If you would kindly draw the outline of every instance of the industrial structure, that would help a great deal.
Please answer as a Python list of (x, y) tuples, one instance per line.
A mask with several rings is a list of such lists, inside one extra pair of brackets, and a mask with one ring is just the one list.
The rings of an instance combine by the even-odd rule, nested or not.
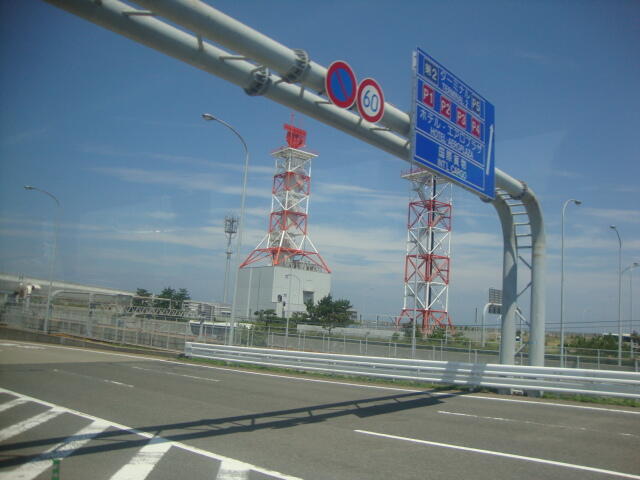
[(316, 154), (302, 150), (306, 143), (306, 131), (291, 124), (285, 124), (287, 145), (272, 152), (275, 162), (275, 173), (273, 179), (271, 209), (267, 234), (239, 267), (235, 311), (239, 317), (249, 318), (256, 312), (262, 310), (274, 310), (277, 315), (289, 318), (294, 312), (306, 312), (305, 302), (315, 302), (330, 293), (330, 270), (308, 235), (308, 213), (311, 179), (311, 163)]
[(404, 286), (403, 307), (396, 323), (400, 325), (407, 322), (427, 334), (431, 333), (435, 327), (446, 328), (452, 326), (448, 312), (448, 291), (450, 275), (450, 248), (452, 205), (452, 184), (434, 175), (427, 170), (416, 166), (402, 177), (411, 182), (411, 197), (408, 210), (408, 227), (406, 252), (404, 270)]

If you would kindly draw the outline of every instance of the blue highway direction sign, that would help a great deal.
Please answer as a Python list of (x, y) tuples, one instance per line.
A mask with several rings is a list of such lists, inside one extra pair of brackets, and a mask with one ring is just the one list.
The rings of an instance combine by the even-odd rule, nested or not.
[(417, 49), (414, 55), (414, 95), (412, 103), (412, 156), (415, 161), (427, 167), (431, 170), (463, 187), (478, 193), (488, 198), (494, 198), (495, 182), (494, 142), (495, 116), (493, 105), (421, 49)]

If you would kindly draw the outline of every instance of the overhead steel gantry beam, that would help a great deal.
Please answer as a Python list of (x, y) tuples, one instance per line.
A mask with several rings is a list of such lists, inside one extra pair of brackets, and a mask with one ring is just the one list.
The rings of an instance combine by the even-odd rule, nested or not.
[[(147, 10), (138, 9), (117, 0), (44, 0), (60, 8), (221, 78), (240, 86), (248, 95), (261, 95), (347, 133), (405, 161), (410, 162), (410, 116), (386, 102), (380, 125), (369, 123), (353, 112), (336, 107), (323, 96), (326, 68), (313, 62), (303, 50), (289, 48), (258, 32), (199, 0), (132, 0)], [(495, 168), (496, 186), (524, 204), (531, 222), (532, 244), (530, 322), (530, 365), (544, 365), (545, 302), (544, 298), (545, 236), (540, 205), (532, 190), (524, 183)], [(515, 235), (512, 219), (505, 214), (507, 206), (503, 198), (497, 196), (492, 202), (499, 214), (505, 242), (503, 276), (503, 331), (501, 347), (501, 363), (514, 363), (515, 345), (515, 293), (511, 299), (510, 292), (517, 292), (515, 266), (517, 259), (511, 261)], [(155, 17), (165, 18), (196, 34), (190, 34)], [(203, 40), (208, 39), (231, 49), (234, 53), (227, 52)]]

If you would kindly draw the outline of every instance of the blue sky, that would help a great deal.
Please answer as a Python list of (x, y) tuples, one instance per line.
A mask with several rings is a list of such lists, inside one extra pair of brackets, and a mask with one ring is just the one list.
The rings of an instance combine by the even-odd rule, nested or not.
[[(222, 297), (225, 239), (222, 228), (224, 215), (238, 209), (243, 151), (237, 139), (221, 125), (203, 122), (199, 115), (207, 110), (238, 128), (252, 151), (243, 257), (266, 233), (273, 162), (269, 153), (285, 143), (282, 124), (289, 121), (291, 111), (264, 98), (248, 97), (241, 89), (40, 1), (0, 2), (0, 271), (46, 277), (52, 234), (53, 202), (41, 194), (21, 189), (27, 183), (53, 192), (63, 204), (56, 279), (127, 289), (187, 288), (197, 300), (218, 300)], [(640, 260), (640, 191), (639, 178), (640, 84), (640, 4), (636, 1), (420, 1), (378, 2), (210, 1), (213, 6), (292, 48), (305, 48), (315, 62), (327, 66), (334, 60), (349, 61), (359, 78), (373, 77), (382, 85), (387, 101), (408, 112), (411, 94), (411, 51), (420, 46), (492, 102), (496, 110), (496, 166), (528, 183), (541, 198), (548, 238), (547, 319), (551, 328), (558, 321), (561, 206), (567, 198), (579, 198), (583, 206), (568, 206), (566, 229), (566, 317), (569, 322), (597, 322), (608, 329), (617, 318), (617, 239), (608, 226), (616, 223), (624, 241), (623, 267)], [(333, 294), (350, 300), (364, 316), (399, 313), (402, 303), (402, 274), (405, 249), (408, 184), (399, 177), (408, 164), (314, 120), (298, 115), (295, 122), (308, 130), (308, 148), (320, 155), (313, 164), (310, 209), (310, 236), (333, 271)], [(454, 323), (473, 324), (475, 308), (485, 305), (488, 286), (500, 287), (501, 237), (494, 209), (458, 188), (454, 195), (450, 310)], [(629, 319), (629, 275), (623, 282), (623, 318)], [(639, 269), (633, 292), (640, 292)], [(634, 317), (640, 318), (640, 303), (634, 306)]]

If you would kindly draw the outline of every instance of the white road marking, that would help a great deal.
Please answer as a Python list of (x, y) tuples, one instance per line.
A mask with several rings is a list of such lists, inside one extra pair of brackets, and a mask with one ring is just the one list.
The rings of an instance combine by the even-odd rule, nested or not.
[(615, 413), (636, 415), (640, 415), (640, 411), (636, 411), (610, 408), (570, 404), (565, 404), (553, 402), (541, 401), (525, 400), (506, 398), (488, 397), (477, 395), (471, 395), (464, 398), (498, 401), (531, 404), (542, 406), (551, 406), (571, 408), (588, 410), (601, 411)]
[(26, 349), (45, 350), (45, 347), (34, 345), (29, 344), (9, 343), (0, 343), (0, 346), (13, 347), (14, 347)]
[[(108, 426), (134, 434), (149, 439), (156, 438), (158, 442), (163, 442), (180, 449), (198, 454), (224, 463), (226, 461), (233, 462), (237, 465), (243, 465), (247, 469), (283, 480), (303, 480), (297, 477), (287, 475), (274, 471), (239, 461), (179, 442), (169, 440), (162, 437), (157, 437), (150, 433), (139, 430), (114, 422), (102, 419), (80, 411), (71, 409), (26, 395), (0, 387), (0, 393), (9, 394), (25, 400), (43, 405), (52, 408), (59, 409), (67, 413), (95, 421), (104, 423)], [(9, 477), (4, 477), (0, 476), (0, 480), (8, 479)], [(10, 477), (13, 480), (14, 477)]]
[(94, 376), (81, 374), (81, 373), (66, 371), (65, 370), (53, 369), (52, 371), (56, 373), (62, 373), (70, 375), (80, 376), (94, 380), (100, 381), (126, 387), (132, 388), (135, 386), (112, 380), (98, 378)]
[[(569, 425), (557, 424), (548, 424), (526, 420), (514, 419), (499, 417), (494, 417), (463, 413), (439, 410), (438, 413), (441, 414), (479, 419), (484, 420), (508, 422), (519, 423), (539, 426), (553, 428), (559, 428), (589, 432), (594, 432), (600, 434), (610, 434), (611, 432), (604, 431), (586, 428), (587, 427), (578, 427)], [(637, 435), (626, 433), (616, 433), (619, 435), (637, 437)]]
[(640, 475), (631, 474), (609, 470), (573, 464), (551, 460), (512, 454), (503, 452), (493, 451), (443, 443), (398, 436), (362, 430), (354, 430), (355, 432), (378, 437), (409, 442), (414, 443), (469, 452), (474, 453), (501, 457), (524, 461), (549, 465), (578, 470), (600, 473), (625, 478), (640, 480)]
[(149, 369), (141, 367), (135, 366), (130, 367), (139, 370), (148, 371), (160, 374), (164, 374), (184, 377), (186, 378), (190, 378), (207, 381), (216, 382), (220, 382), (220, 380), (190, 375), (183, 374), (172, 372), (160, 371), (153, 369)]
[(100, 420), (96, 420), (91, 423), (60, 443), (52, 447), (40, 455), (12, 470), (0, 473), (0, 480), (29, 480), (34, 479), (51, 467), (53, 459), (62, 459), (68, 456), (83, 445), (107, 429), (111, 424)]
[(127, 387), (131, 388), (135, 387), (133, 385), (127, 384), (120, 382), (111, 380), (103, 379), (104, 382), (113, 384)]
[(0, 412), (2, 412), (9, 409), (22, 404), (27, 403), (27, 401), (23, 399), (19, 398), (17, 398), (0, 405)]
[[(78, 347), (73, 347), (54, 345), (47, 345), (47, 348), (55, 348), (80, 351), (85, 351), (89, 350), (93, 354), (99, 354), (111, 356), (119, 356), (139, 360), (167, 363), (183, 366), (199, 368), (204, 368), (253, 375), (272, 377), (298, 381), (321, 383), (327, 383), (337, 385), (343, 385), (355, 388), (362, 388), (404, 392), (428, 393), (433, 396), (451, 396), (451, 393), (431, 392), (425, 389), (390, 387), (374, 385), (369, 385), (346, 382), (301, 377), (244, 370), (234, 368), (195, 364), (155, 358), (142, 355), (133, 355), (120, 353), (106, 352)], [(508, 398), (489, 397), (475, 394), (454, 394), (457, 398), (466, 399), (475, 399), (530, 404), (541, 406), (570, 408), (606, 412), (620, 414), (640, 415), (640, 411), (589, 406), (571, 404), (567, 404), (545, 401), (524, 400)]]
[(248, 480), (249, 478), (250, 469), (248, 467), (246, 463), (230, 460), (225, 461), (221, 462), (216, 479), (217, 480)]
[(51, 409), (8, 427), (0, 431), (0, 442), (4, 441), (10, 438), (20, 434), (37, 426), (65, 412), (63, 409), (55, 407), (51, 408)]
[(132, 459), (112, 476), (109, 480), (141, 480), (146, 478), (151, 472), (155, 466), (161, 459), (164, 454), (172, 447), (171, 443), (160, 437), (153, 437), (146, 445), (140, 449)]
[(201, 377), (189, 375), (182, 374), (178, 374), (183, 377), (196, 379), (214, 382), (218, 382), (221, 380), (216, 379), (212, 379)]

